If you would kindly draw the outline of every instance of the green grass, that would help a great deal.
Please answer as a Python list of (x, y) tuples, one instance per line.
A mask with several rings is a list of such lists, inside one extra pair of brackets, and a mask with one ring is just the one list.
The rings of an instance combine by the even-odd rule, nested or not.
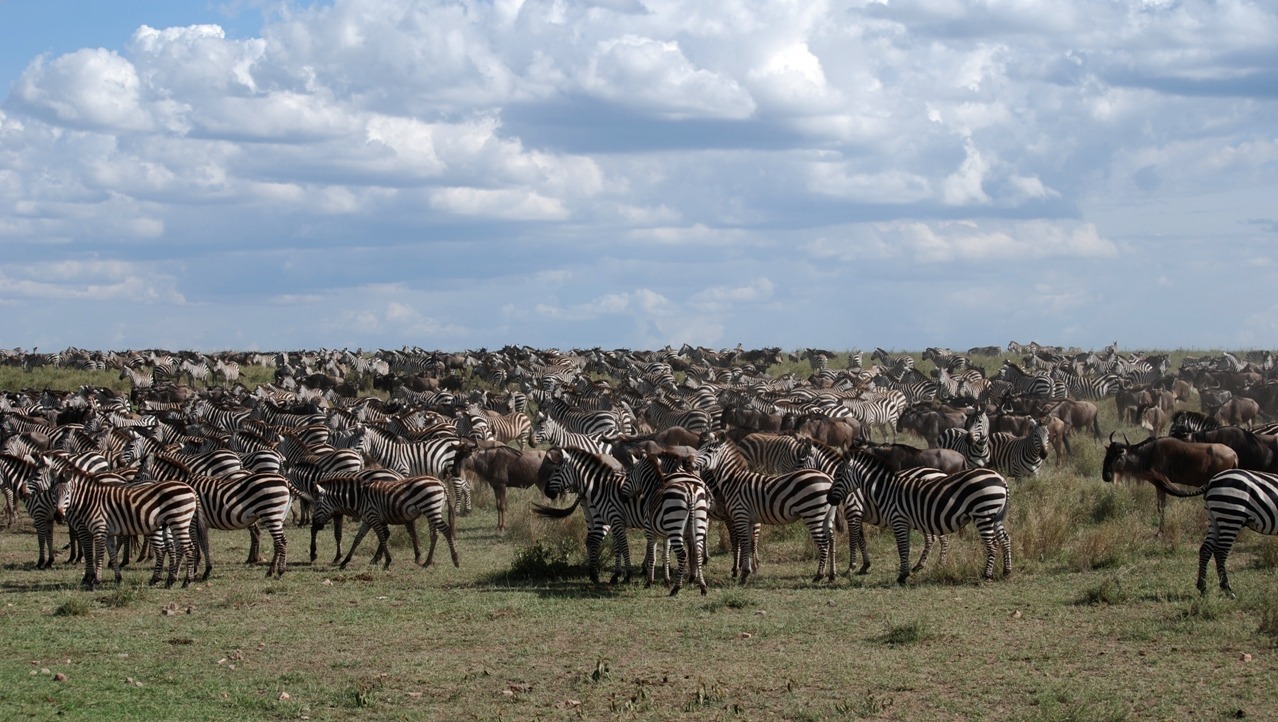
[[(686, 589), (676, 598), (642, 584), (590, 586), (585, 578), (582, 516), (554, 523), (531, 514), (534, 490), (510, 490), (509, 531), (498, 535), (491, 493), (478, 487), (475, 513), (459, 520), (460, 570), (442, 562), (425, 571), (400, 552), (389, 572), (366, 564), (374, 549), (367, 539), (345, 572), (331, 566), (332, 536), (320, 536), (320, 563), (305, 563), (308, 530), (288, 529), (290, 569), (282, 580), (266, 580), (264, 567), (244, 567), (248, 533), (213, 532), (214, 577), (183, 590), (146, 587), (149, 568), (125, 569), (123, 586), (81, 592), (79, 566), (35, 570), (36, 540), (27, 519), (0, 533), (0, 679), (0, 717), (18, 719), (585, 719), (934, 719), (1088, 720), (1264, 718), (1278, 708), (1278, 548), (1273, 540), (1244, 531), (1229, 560), (1237, 601), (1219, 595), (1213, 569), (1205, 598), (1192, 587), (1205, 526), (1201, 503), (1170, 499), (1161, 536), (1150, 485), (1105, 484), (1099, 479), (1104, 446), (1083, 435), (1060, 467), (1050, 458), (1038, 478), (1013, 483), (1007, 526), (1013, 540), (1015, 573), (1005, 581), (979, 582), (983, 554), (974, 528), (955, 535), (944, 563), (935, 558), (902, 589), (895, 584), (897, 557), (891, 534), (867, 529), (873, 566), (868, 574), (814, 585), (815, 558), (803, 529), (764, 530), (761, 568), (744, 589), (732, 582), (720, 524), (711, 531), (707, 598)], [(1117, 424), (1112, 402), (1101, 402), (1101, 426), (1143, 439), (1143, 430)], [(9, 369), (8, 389), (51, 385), (35, 373)], [(838, 539), (838, 564), (846, 567), (847, 539)], [(632, 559), (641, 560), (639, 535), (632, 534)], [(605, 580), (612, 561), (605, 543)]]

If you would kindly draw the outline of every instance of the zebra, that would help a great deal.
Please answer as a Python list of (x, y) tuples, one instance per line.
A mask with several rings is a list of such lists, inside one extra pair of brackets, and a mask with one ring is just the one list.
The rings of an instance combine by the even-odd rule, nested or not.
[(546, 443), (554, 447), (576, 448), (603, 454), (607, 454), (611, 452), (612, 445), (602, 441), (597, 437), (569, 430), (553, 418), (539, 412), (537, 421), (532, 430), (530, 437), (530, 443), (535, 446)]
[[(404, 524), (413, 540), (416, 561), (420, 563), (420, 551), (415, 525), (417, 517), (426, 515), (431, 531), (431, 542), (423, 568), (432, 565), (438, 537), (442, 533), (448, 545), (454, 567), (461, 567), (455, 543), (455, 521), (447, 484), (434, 476), (419, 475), (408, 478), (367, 482), (357, 477), (331, 478), (324, 482), (322, 492), (317, 500), (312, 527), (313, 534), (331, 519), (335, 521), (342, 513), (360, 516), (362, 523), (345, 557), (338, 567), (345, 570), (359, 544), (370, 529), (377, 535), (379, 546), (372, 562), (384, 555), (383, 569), (388, 569), (392, 561), (389, 545), (389, 524)], [(447, 522), (443, 515), (447, 509)]]
[(32, 455), (19, 455), (8, 453), (0, 453), (0, 492), (4, 497), (6, 521), (5, 527), (11, 526), (16, 520), (16, 501), (27, 496), (26, 484), (40, 465)]
[(1119, 376), (1109, 373), (1094, 377), (1065, 373), (1062, 379), (1066, 386), (1068, 397), (1077, 400), (1103, 400), (1118, 394), (1122, 380)]
[[(701, 595), (707, 595), (708, 588), (704, 578), (702, 561), (705, 557), (710, 502), (708, 488), (689, 465), (668, 473), (663, 473), (660, 455), (647, 455), (640, 458), (632, 465), (621, 485), (620, 494), (624, 501), (643, 500), (646, 507), (646, 525), (655, 537), (668, 539), (680, 564), (668, 595), (675, 596), (681, 589), (685, 575), (699, 586)], [(645, 556), (644, 568), (647, 575), (646, 587), (652, 585), (655, 575), (655, 549), (649, 544)], [(686, 462), (683, 458), (673, 457), (680, 463)]]
[(1243, 526), (1263, 534), (1278, 535), (1278, 474), (1238, 469), (1219, 472), (1197, 491), (1185, 492), (1174, 488), (1164, 478), (1150, 478), (1165, 493), (1180, 497), (1203, 495), (1209, 525), (1209, 529), (1200, 549), (1196, 586), (1200, 594), (1205, 594), (1207, 567), (1210, 560), (1215, 559), (1221, 590), (1231, 598), (1236, 597), (1227, 579), (1226, 560)]
[(941, 448), (955, 449), (964, 455), (969, 469), (985, 467), (989, 464), (990, 455), (989, 434), (989, 419), (983, 408), (974, 407), (968, 410), (963, 429), (953, 428), (943, 430), (938, 435), (936, 445)]
[(692, 408), (681, 410), (672, 407), (668, 404), (656, 399), (651, 399), (644, 407), (642, 412), (645, 418), (656, 430), (660, 430), (678, 426), (699, 434), (711, 430), (713, 421), (710, 413), (704, 409)]
[(1026, 373), (1021, 367), (1009, 360), (1005, 360), (1003, 364), (995, 378), (1010, 383), (1014, 392), (1025, 396), (1037, 398), (1052, 398), (1054, 391), (1053, 380), (1047, 376)]
[(828, 495), (829, 503), (838, 505), (850, 494), (860, 492), (868, 517), (874, 516), (880, 524), (892, 528), (900, 561), (897, 583), (903, 586), (910, 575), (909, 556), (910, 531), (915, 528), (924, 533), (942, 536), (955, 533), (970, 521), (975, 521), (986, 550), (986, 561), (983, 578), (988, 581), (994, 578), (996, 547), (1002, 548), (1004, 578), (1011, 573), (1011, 541), (1003, 524), (1007, 511), (1008, 487), (1002, 476), (990, 469), (969, 469), (939, 479), (928, 475), (921, 476), (895, 472), (887, 464), (866, 454), (854, 454), (838, 473)]
[(85, 573), (81, 584), (91, 589), (100, 586), (103, 555), (107, 553), (117, 584), (123, 580), (117, 560), (116, 534), (147, 536), (155, 552), (156, 564), (150, 583), (155, 585), (161, 577), (166, 546), (164, 535), (166, 529), (172, 537), (173, 553), (165, 587), (172, 587), (180, 568), (185, 568), (184, 587), (190, 585), (191, 565), (182, 563), (194, 554), (189, 533), (198, 509), (198, 496), (191, 487), (182, 482), (162, 481), (139, 485), (128, 485), (116, 474), (91, 475), (68, 466), (54, 483), (57, 511), (77, 533), (85, 558)]
[(1046, 425), (1032, 422), (1028, 432), (1023, 438), (1007, 432), (995, 432), (989, 436), (989, 466), (1004, 473), (1013, 478), (1021, 478), (1036, 475), (1047, 455), (1049, 439), (1049, 430)]
[(889, 390), (874, 398), (860, 399), (844, 399), (841, 404), (866, 428), (865, 438), (872, 440), (871, 430), (875, 427), (881, 427), (883, 431), (883, 440), (887, 440), (889, 430), (894, 444), (896, 440), (897, 422), (908, 404), (903, 394)]
[(541, 410), (547, 416), (552, 418), (567, 430), (592, 436), (613, 436), (623, 433), (628, 433), (632, 431), (621, 417), (619, 411), (609, 410), (585, 410), (574, 407), (561, 398), (550, 398), (541, 406)]
[(515, 412), (503, 414), (481, 407), (477, 404), (472, 404), (467, 408), (470, 415), (484, 419), (487, 423), (492, 438), (505, 443), (512, 441), (518, 441), (520, 451), (524, 448), (526, 440), (530, 438), (532, 430), (532, 424), (527, 414), (520, 412)]
[(273, 539), (273, 555), (265, 576), (282, 577), (285, 570), (287, 545), (284, 528), (292, 503), (292, 486), (284, 476), (278, 474), (241, 472), (232, 476), (214, 477), (193, 472), (180, 458), (166, 453), (148, 457), (147, 472), (155, 479), (184, 481), (199, 495), (200, 509), (196, 517), (197, 549), (199, 553), (192, 563), (198, 565), (198, 556), (203, 556), (205, 564), (202, 580), (208, 580), (213, 569), (208, 538), (208, 529), (231, 530), (250, 529), (250, 547), (246, 564), (257, 563), (259, 556), (260, 537), (259, 522)]
[(795, 470), (808, 453), (810, 439), (797, 437), (793, 435), (767, 432), (753, 432), (742, 437), (735, 442), (751, 470), (769, 474), (777, 474)]
[(1203, 413), (1190, 410), (1179, 410), (1172, 414), (1168, 435), (1177, 438), (1186, 439), (1194, 433), (1219, 429), (1222, 425), (1218, 419)]
[(699, 465), (711, 491), (728, 522), (734, 555), (740, 569), (739, 583), (745, 585), (752, 571), (755, 524), (781, 525), (803, 520), (818, 551), (818, 569), (813, 581), (833, 580), (835, 574), (833, 527), (835, 508), (825, 500), (833, 481), (827, 473), (813, 469), (803, 469), (774, 476), (751, 471), (739, 447), (729, 439), (709, 441), (699, 452)]
[(311, 522), (312, 499), (320, 493), (316, 486), (322, 480), (328, 477), (345, 474), (355, 474), (364, 469), (364, 458), (359, 452), (349, 449), (335, 450), (325, 454), (306, 456), (287, 466), (284, 475), (293, 489), (297, 491), (301, 501), (296, 523), (299, 527)]
[(534, 513), (545, 518), (560, 519), (570, 516), (581, 503), (587, 526), (586, 544), (588, 573), (592, 584), (599, 584), (599, 555), (603, 540), (611, 529), (615, 571), (608, 584), (616, 584), (620, 578), (626, 584), (632, 579), (627, 528), (645, 529), (645, 537), (652, 535), (645, 522), (645, 505), (635, 499), (627, 501), (622, 498), (621, 489), (626, 472), (621, 463), (613, 457), (588, 450), (566, 447), (556, 447), (548, 450), (543, 466), (546, 480), (545, 495), (553, 501), (563, 492), (576, 492), (578, 496), (573, 505), (562, 510), (534, 504)]
[(456, 437), (446, 437), (434, 438), (423, 441), (400, 441), (389, 434), (374, 427), (364, 426), (362, 436), (358, 446), (367, 459), (406, 476), (420, 476), (425, 475), (441, 478), (457, 478), (462, 461), (475, 449), (473, 443)]

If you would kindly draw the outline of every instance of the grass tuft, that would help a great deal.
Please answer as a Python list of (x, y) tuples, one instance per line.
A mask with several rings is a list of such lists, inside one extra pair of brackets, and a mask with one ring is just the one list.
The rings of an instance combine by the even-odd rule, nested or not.
[(580, 553), (580, 546), (575, 539), (562, 539), (557, 543), (548, 541), (538, 540), (531, 545), (516, 550), (507, 576), (517, 579), (532, 581), (554, 581), (570, 576), (573, 570), (573, 558)]
[(929, 625), (923, 620), (917, 619), (906, 623), (892, 626), (882, 639), (883, 643), (893, 646), (918, 643), (929, 639), (932, 635)]
[(747, 591), (735, 588), (727, 588), (716, 598), (706, 603), (704, 607), (707, 611), (716, 612), (725, 608), (736, 610), (746, 609), (757, 605), (757, 600)]
[(53, 616), (85, 616), (89, 614), (92, 608), (91, 602), (82, 596), (74, 596), (67, 599), (52, 611)]
[(1099, 584), (1084, 591), (1078, 602), (1079, 604), (1095, 606), (1100, 605), (1116, 605), (1125, 603), (1130, 599), (1130, 595), (1123, 585), (1121, 579), (1117, 574), (1105, 579)]

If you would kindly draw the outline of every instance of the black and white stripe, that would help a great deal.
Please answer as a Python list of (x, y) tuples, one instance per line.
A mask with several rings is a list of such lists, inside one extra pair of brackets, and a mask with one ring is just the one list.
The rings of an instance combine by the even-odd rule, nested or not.
[(996, 547), (1002, 547), (1004, 577), (1011, 573), (1011, 551), (1010, 538), (1003, 525), (1007, 510), (1008, 488), (1005, 480), (997, 472), (987, 469), (970, 469), (939, 479), (894, 471), (886, 464), (868, 455), (859, 453), (853, 455), (839, 471), (828, 497), (831, 504), (839, 504), (850, 494), (860, 491), (868, 519), (873, 517), (892, 529), (900, 559), (898, 583), (904, 585), (910, 573), (909, 558), (910, 531), (915, 528), (925, 534), (946, 535), (955, 533), (970, 521), (975, 521), (986, 550), (986, 561), (983, 578), (992, 580), (995, 564)]
[(804, 469), (773, 476), (751, 471), (744, 456), (734, 441), (726, 439), (713, 441), (703, 447), (699, 455), (702, 474), (727, 519), (732, 539), (734, 559), (739, 560), (740, 582), (744, 585), (752, 571), (754, 539), (753, 529), (756, 524), (783, 525), (803, 520), (818, 551), (818, 568), (814, 580), (834, 579), (833, 525), (835, 510), (825, 498), (833, 482), (827, 473), (813, 469)]
[(1049, 440), (1048, 426), (1032, 423), (1026, 436), (1019, 436), (1006, 432), (995, 432), (989, 436), (990, 453), (989, 466), (1013, 478), (1021, 478), (1037, 475), (1039, 469), (1046, 458)]
[(359, 476), (330, 478), (324, 481), (316, 502), (312, 531), (312, 560), (314, 555), (314, 536), (331, 518), (335, 522), (343, 513), (359, 517), (362, 523), (340, 567), (345, 569), (360, 542), (371, 528), (380, 542), (372, 561), (384, 555), (384, 569), (389, 567), (392, 561), (388, 543), (390, 525), (405, 525), (412, 539), (417, 562), (421, 564), (419, 543), (414, 521), (420, 516), (426, 516), (430, 529), (430, 545), (424, 567), (431, 566), (439, 534), (443, 535), (448, 545), (454, 566), (459, 567), (459, 558), (455, 543), (455, 523), (447, 485), (438, 478), (430, 475), (418, 475), (407, 478), (367, 481)]
[[(646, 528), (655, 539), (667, 539), (674, 552), (679, 566), (669, 593), (672, 597), (680, 591), (685, 575), (698, 586), (702, 595), (708, 594), (702, 564), (706, 551), (710, 502), (708, 489), (704, 481), (688, 467), (663, 472), (660, 455), (641, 456), (630, 468), (619, 490), (624, 501), (638, 501), (644, 505)], [(649, 543), (646, 548), (644, 566), (647, 577), (646, 586), (651, 586), (655, 576), (655, 545)]]
[[(190, 532), (198, 507), (198, 498), (191, 486), (175, 481), (161, 481), (139, 485), (127, 485), (115, 474), (89, 475), (68, 467), (55, 483), (58, 512), (79, 535), (86, 566), (82, 584), (93, 589), (100, 585), (103, 556), (107, 554), (117, 582), (123, 580), (117, 560), (116, 535), (144, 536), (148, 538), (155, 553), (156, 565), (150, 583), (155, 584), (161, 577), (166, 547), (165, 531), (172, 536), (172, 556), (166, 586), (172, 586), (184, 561), (194, 556)], [(189, 585), (192, 569), (186, 564), (183, 586)]]
[(1209, 561), (1214, 558), (1219, 578), (1220, 588), (1232, 598), (1234, 593), (1229, 583), (1226, 568), (1227, 558), (1242, 528), (1246, 527), (1267, 535), (1278, 535), (1278, 474), (1235, 469), (1218, 473), (1198, 490), (1193, 492), (1183, 492), (1172, 487), (1161, 479), (1153, 479), (1155, 485), (1167, 493), (1181, 497), (1203, 495), (1209, 524), (1209, 528), (1199, 552), (1199, 562), (1196, 586), (1200, 593), (1206, 593), (1206, 575)]
[(552, 500), (566, 492), (574, 492), (579, 496), (574, 504), (564, 510), (533, 505), (537, 514), (547, 518), (565, 518), (573, 512), (578, 504), (582, 505), (587, 525), (586, 547), (588, 572), (592, 583), (599, 584), (599, 555), (604, 537), (611, 531), (615, 559), (613, 575), (609, 583), (614, 584), (623, 577), (627, 584), (632, 577), (627, 528), (644, 529), (647, 536), (645, 505), (639, 501), (622, 499), (621, 490), (626, 472), (620, 462), (613, 458), (590, 450), (556, 447), (548, 451), (543, 466), (543, 474), (546, 479), (545, 495)]
[(990, 459), (989, 428), (989, 417), (982, 408), (972, 408), (967, 414), (963, 429), (953, 428), (942, 430), (937, 438), (937, 447), (953, 449), (963, 454), (968, 469), (987, 467)]

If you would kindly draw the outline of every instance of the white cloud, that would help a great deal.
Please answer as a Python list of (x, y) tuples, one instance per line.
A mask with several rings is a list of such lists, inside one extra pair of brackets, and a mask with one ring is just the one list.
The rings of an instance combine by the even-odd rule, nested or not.
[(706, 69), (695, 67), (684, 55), (677, 41), (660, 41), (633, 34), (600, 42), (590, 58), (582, 79), (583, 88), (592, 94), (630, 106), (639, 112), (677, 119), (699, 117), (744, 119), (755, 111), (755, 102), (737, 82)]

